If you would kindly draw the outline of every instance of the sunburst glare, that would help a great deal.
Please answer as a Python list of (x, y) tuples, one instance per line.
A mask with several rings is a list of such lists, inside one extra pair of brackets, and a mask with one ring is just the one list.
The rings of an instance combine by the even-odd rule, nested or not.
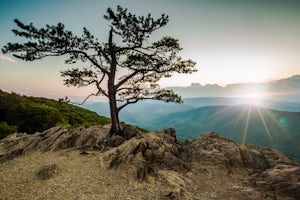
[(271, 135), (268, 127), (262, 114), (260, 106), (258, 109), (259, 115), (261, 119), (263, 124), (266, 131), (266, 133), (268, 136), (271, 143), (273, 143)]
[(242, 143), (243, 145), (246, 141), (247, 136), (248, 132), (249, 122), (251, 112), (251, 108), (252, 107), (248, 106), (247, 116), (245, 125), (243, 135)]
[[(225, 111), (225, 113), (230, 113), (229, 110), (236, 110), (235, 115), (227, 115), (228, 120), (231, 116), (231, 120), (227, 122), (233, 124), (232, 128), (230, 132), (235, 132), (238, 130), (242, 132), (240, 140), (242, 146), (251, 141), (258, 145), (268, 144), (268, 146), (273, 147), (277, 145), (278, 138), (282, 138), (281, 132), (284, 136), (288, 142), (299, 150), (300, 148), (296, 143), (293, 138), (289, 133), (289, 123), (290, 123), (288, 115), (283, 114), (279, 114), (269, 109), (256, 105), (244, 104), (246, 105), (230, 106), (226, 107), (228, 108), (222, 110), (222, 113), (217, 113), (223, 115)], [(262, 138), (260, 142), (255, 142), (251, 139), (258, 137)], [(254, 135), (258, 133), (260, 135)], [(262, 130), (258, 132), (257, 130)], [(241, 123), (243, 126), (241, 127)]]

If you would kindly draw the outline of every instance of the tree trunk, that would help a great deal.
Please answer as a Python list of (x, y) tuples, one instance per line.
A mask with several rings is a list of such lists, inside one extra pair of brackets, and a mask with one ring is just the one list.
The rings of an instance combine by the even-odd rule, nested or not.
[(109, 42), (108, 40), (109, 46), (109, 53), (111, 58), (110, 67), (110, 71), (108, 79), (108, 88), (109, 102), (110, 108), (111, 124), (111, 128), (108, 137), (110, 137), (115, 134), (120, 135), (121, 135), (121, 128), (119, 120), (119, 111), (117, 106), (116, 97), (115, 81), (115, 77), (117, 65), (116, 56), (112, 40), (113, 36), (113, 29), (110, 30), (109, 38)]
[(119, 114), (117, 106), (116, 101), (115, 93), (113, 92), (109, 92), (109, 102), (110, 108), (111, 124), (111, 128), (109, 133), (109, 137), (110, 137), (115, 134), (120, 135), (121, 135), (121, 128), (119, 118)]

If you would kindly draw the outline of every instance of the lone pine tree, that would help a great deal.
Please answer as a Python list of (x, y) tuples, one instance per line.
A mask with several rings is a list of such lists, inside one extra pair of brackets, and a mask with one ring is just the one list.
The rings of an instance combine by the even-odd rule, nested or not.
[[(196, 71), (195, 66), (195, 62), (191, 60), (183, 60), (178, 54), (181, 49), (177, 39), (167, 36), (155, 42), (151, 43), (147, 40), (153, 32), (165, 26), (168, 22), (168, 16), (163, 14), (157, 19), (152, 18), (151, 14), (144, 16), (137, 16), (118, 6), (116, 12), (109, 8), (103, 18), (109, 22), (109, 36), (106, 42), (101, 43), (85, 28), (83, 28), (83, 36), (75, 36), (71, 31), (66, 30), (62, 22), (55, 25), (47, 25), (43, 28), (38, 29), (32, 23), (26, 25), (17, 19), (14, 20), (19, 29), (12, 30), (15, 35), (25, 38), (27, 41), (23, 43), (9, 43), (1, 49), (3, 53), (13, 53), (13, 56), (28, 61), (32, 61), (51, 56), (66, 56), (65, 64), (76, 64), (89, 63), (89, 67), (72, 68), (61, 72), (61, 76), (64, 77), (64, 84), (68, 86), (83, 87), (94, 85), (97, 91), (89, 96), (84, 100), (93, 95), (97, 96), (102, 95), (108, 98), (109, 102), (111, 119), (111, 127), (109, 135), (117, 134), (122, 135), (122, 130), (119, 119), (119, 113), (125, 106), (147, 99), (161, 100), (167, 102), (181, 102), (181, 97), (171, 90), (161, 89), (157, 83), (162, 77), (170, 77), (173, 72), (188, 74)], [(126, 72), (121, 76), (118, 76), (117, 71), (121, 69)]]

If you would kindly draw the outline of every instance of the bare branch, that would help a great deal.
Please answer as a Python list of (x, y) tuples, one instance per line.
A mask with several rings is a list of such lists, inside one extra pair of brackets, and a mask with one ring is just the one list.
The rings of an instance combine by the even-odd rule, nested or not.
[(83, 105), (90, 97), (95, 96), (99, 96), (100, 94), (100, 92), (98, 92), (95, 94), (93, 93), (87, 96), (81, 103), (71, 102), (69, 103), (76, 105)]
[(103, 74), (102, 78), (98, 81), (96, 81), (96, 86), (99, 92), (101, 92), (104, 96), (108, 97), (108, 95), (106, 91), (102, 88), (101, 89), (101, 84), (105, 77), (105, 74)]

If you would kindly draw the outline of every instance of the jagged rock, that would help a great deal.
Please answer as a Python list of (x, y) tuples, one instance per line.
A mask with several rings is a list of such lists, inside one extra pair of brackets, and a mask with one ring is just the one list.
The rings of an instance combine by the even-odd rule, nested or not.
[[(244, 171), (252, 177), (250, 182), (254, 188), (264, 191), (266, 196), (281, 199), (282, 194), (284, 199), (300, 199), (300, 167), (298, 163), (292, 160), (278, 151), (269, 148), (259, 147), (255, 147), (248, 144), (239, 144), (223, 137), (214, 132), (210, 132), (202, 135), (185, 146), (186, 159), (188, 158), (192, 161), (199, 163), (202, 161), (209, 161), (213, 163), (221, 169), (228, 170), (231, 174), (235, 171)], [(249, 192), (249, 189), (244, 190)]]
[(122, 144), (125, 140), (124, 138), (118, 135), (113, 135), (111, 138), (110, 137), (106, 143), (106, 147), (116, 147)]
[(106, 169), (118, 167), (120, 165), (129, 163), (136, 167), (137, 177), (144, 180), (146, 174), (147, 174), (155, 168), (162, 168), (176, 170), (185, 170), (187, 167), (186, 163), (180, 158), (180, 151), (181, 146), (175, 143), (176, 138), (169, 134), (168, 130), (155, 133), (140, 135), (142, 136), (135, 137), (130, 140), (125, 141), (123, 144), (113, 149), (104, 152), (101, 158), (102, 167), (106, 168)]
[(263, 147), (257, 147), (256, 149), (262, 153), (264, 155), (265, 159), (269, 166), (269, 168), (271, 168), (277, 165), (283, 164), (290, 165), (298, 165), (298, 163), (297, 163), (293, 160), (277, 150), (269, 148)]
[(241, 162), (242, 162), (245, 169), (247, 169), (248, 173), (250, 174), (259, 173), (270, 167), (270, 165), (266, 159), (265, 155), (263, 153), (252, 146), (248, 144), (242, 143), (239, 147), (239, 149), (241, 157)]
[(210, 133), (203, 134), (199, 137), (186, 146), (187, 158), (189, 154), (190, 159), (198, 161), (212, 161), (217, 165), (225, 170), (230, 171), (234, 168), (239, 170), (243, 164), (241, 157), (239, 145), (236, 143), (228, 139), (221, 136), (214, 132), (208, 132)]
[(99, 141), (103, 141), (109, 130), (101, 126), (95, 126), (87, 128), (82, 128), (82, 127), (74, 129), (68, 126), (58, 126), (47, 130), (41, 133), (30, 134), (14, 134), (5, 138), (0, 141), (0, 161), (11, 159), (26, 152), (35, 150), (42, 151), (51, 151), (63, 149), (74, 148), (79, 148), (92, 147), (100, 149), (100, 147), (98, 147)]
[(142, 134), (137, 128), (133, 127), (124, 127), (124, 129), (122, 131), (122, 135), (125, 140), (129, 140), (131, 138), (142, 135)]
[(300, 199), (300, 167), (298, 166), (284, 165), (277, 165), (272, 168), (266, 170), (256, 177), (254, 182), (255, 186), (256, 187), (262, 190), (268, 191), (272, 191), (276, 194), (284, 194), (289, 197), (296, 199)]
[(243, 143), (239, 144), (221, 136), (214, 132), (209, 132), (202, 135), (185, 146), (191, 159), (200, 160), (208, 160), (212, 161), (217, 165), (222, 166), (229, 170), (240, 169), (246, 170), (249, 174), (260, 173), (267, 169), (272, 167), (278, 164), (283, 164), (294, 165), (297, 163), (290, 159), (278, 151), (267, 148), (261, 147), (255, 147), (251, 145)]
[(166, 128), (168, 129), (164, 129), (163, 132), (166, 134), (171, 136), (171, 137), (176, 139), (176, 130), (173, 128)]
[(6, 161), (12, 159), (19, 156), (24, 155), (24, 149), (18, 148), (16, 149), (10, 150), (8, 151), (4, 154), (0, 155), (0, 162), (3, 161), (1, 162)]

